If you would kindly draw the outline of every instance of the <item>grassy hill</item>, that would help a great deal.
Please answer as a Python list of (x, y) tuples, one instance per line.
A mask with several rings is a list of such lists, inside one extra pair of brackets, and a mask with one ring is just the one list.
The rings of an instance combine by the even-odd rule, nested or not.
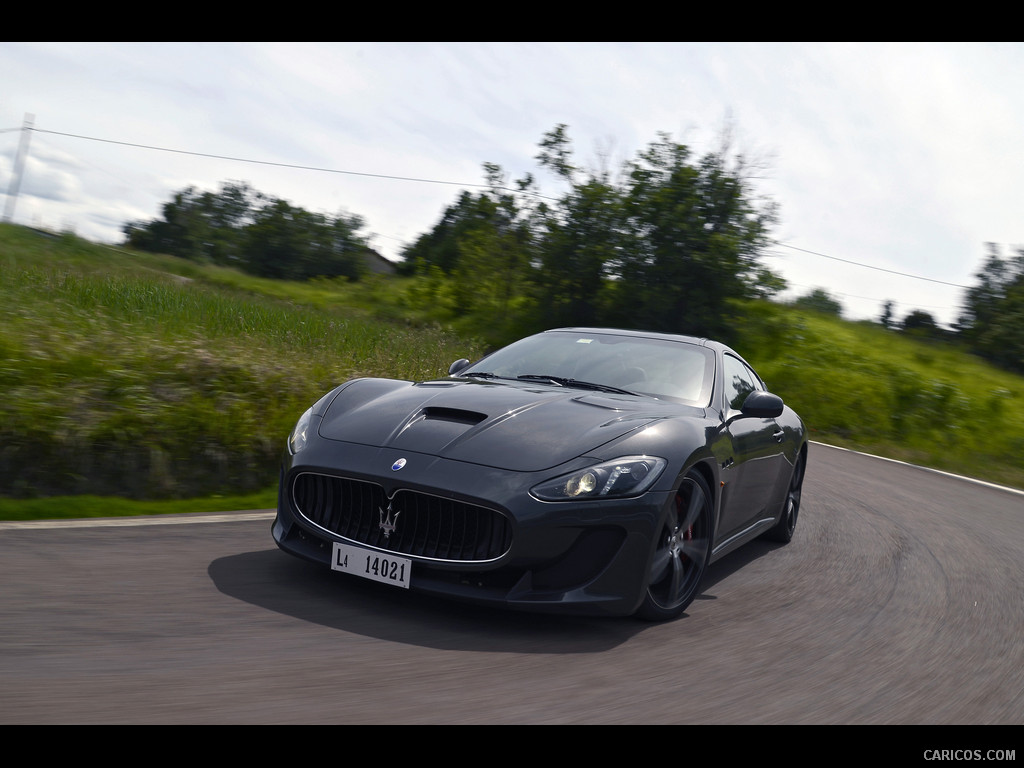
[(917, 338), (868, 322), (850, 322), (831, 316), (765, 304), (755, 308), (745, 322), (752, 347), (739, 350), (748, 357), (771, 387), (798, 410), (817, 440), (1024, 489), (1024, 377), (995, 368), (950, 342)]
[[(256, 279), (236, 271), (89, 243), (70, 235), (56, 236), (13, 225), (0, 225), (0, 478), (0, 518), (86, 514), (273, 506), (279, 451), (297, 416), (327, 389), (355, 375), (421, 379), (442, 374), (454, 358), (479, 356), (482, 346), (435, 325), (409, 321), (424, 309), (404, 306), (400, 279), (381, 276), (356, 284), (337, 281), (294, 283)], [(737, 349), (755, 364), (771, 386), (801, 413), (815, 438), (1024, 488), (1024, 379), (993, 369), (952, 346), (917, 340), (883, 329), (764, 303), (747, 306), (737, 317)], [(105, 496), (148, 501), (145, 505), (107, 502)]]
[(28, 507), (9, 499), (87, 494), (145, 499), (172, 499), (263, 492), (259, 497), (272, 506), (279, 458), (286, 437), (298, 416), (327, 390), (350, 377), (387, 375), (413, 379), (439, 376), (456, 358), (478, 354), (480, 350), (438, 327), (413, 326), (372, 316), (374, 283), (287, 283), (255, 279), (233, 271), (92, 244), (71, 236), (53, 236), (10, 225), (0, 226), (0, 425), (0, 498), (0, 517)]

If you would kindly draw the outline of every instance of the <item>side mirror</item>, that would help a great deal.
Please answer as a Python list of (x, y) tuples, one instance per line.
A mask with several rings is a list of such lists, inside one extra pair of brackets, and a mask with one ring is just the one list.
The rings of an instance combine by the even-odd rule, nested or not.
[(448, 372), (449, 376), (455, 376), (462, 370), (469, 366), (471, 362), (467, 359), (464, 358), (457, 360), (450, 365)]
[(763, 390), (756, 390), (749, 393), (742, 406), (741, 410), (744, 415), (762, 418), (776, 418), (782, 414), (784, 406), (783, 401), (779, 396)]

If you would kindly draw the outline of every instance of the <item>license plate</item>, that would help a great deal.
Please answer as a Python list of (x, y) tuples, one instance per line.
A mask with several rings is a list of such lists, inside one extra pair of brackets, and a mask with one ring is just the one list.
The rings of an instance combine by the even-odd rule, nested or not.
[(411, 560), (334, 542), (331, 565), (332, 570), (340, 571), (372, 580), (409, 589), (412, 564)]

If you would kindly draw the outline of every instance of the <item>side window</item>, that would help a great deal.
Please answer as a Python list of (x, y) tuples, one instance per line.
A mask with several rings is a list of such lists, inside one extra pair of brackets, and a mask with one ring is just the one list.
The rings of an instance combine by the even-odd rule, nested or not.
[(724, 356), (724, 376), (725, 400), (733, 410), (740, 410), (747, 396), (750, 392), (761, 388), (757, 376), (740, 360), (728, 354)]

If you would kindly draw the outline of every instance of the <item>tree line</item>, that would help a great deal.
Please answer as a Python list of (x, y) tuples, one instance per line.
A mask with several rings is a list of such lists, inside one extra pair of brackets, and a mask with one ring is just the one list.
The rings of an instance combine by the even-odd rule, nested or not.
[(302, 280), (318, 276), (360, 278), (365, 274), (370, 249), (359, 231), (365, 224), (359, 216), (345, 214), (332, 216), (306, 211), (283, 200), (265, 195), (240, 182), (227, 182), (216, 192), (201, 192), (192, 186), (176, 193), (162, 207), (162, 217), (148, 222), (130, 222), (123, 227), (127, 245), (146, 251), (169, 254), (198, 261), (236, 267), (255, 275), (279, 279)]
[[(409, 279), (403, 294), (406, 304), (496, 345), (541, 328), (575, 325), (621, 326), (730, 339), (745, 300), (773, 297), (787, 287), (784, 280), (763, 266), (758, 255), (771, 241), (771, 230), (777, 221), (777, 204), (756, 196), (751, 180), (759, 169), (733, 150), (726, 131), (718, 148), (700, 156), (663, 133), (619, 168), (585, 167), (576, 161), (566, 125), (558, 125), (542, 137), (535, 160), (564, 190), (556, 197), (543, 196), (532, 173), (511, 182), (501, 167), (487, 162), (483, 192), (462, 192), (433, 227), (404, 249), (398, 271)], [(163, 218), (124, 226), (128, 246), (236, 267), (264, 277), (301, 280), (320, 275), (361, 279), (371, 250), (359, 232), (364, 223), (358, 216), (313, 214), (239, 184), (230, 182), (217, 193), (183, 189), (162, 207)], [(915, 310), (897, 326), (888, 303), (879, 320), (884, 325), (930, 338), (956, 338), (1000, 366), (1024, 373), (1024, 248), (1006, 258), (992, 245), (975, 286), (966, 293), (962, 316), (951, 330), (940, 329), (928, 313)], [(839, 315), (842, 306), (820, 288), (795, 301), (800, 306)]]
[(770, 230), (777, 217), (774, 203), (754, 197), (750, 177), (751, 169), (742, 156), (732, 154), (726, 139), (720, 148), (697, 158), (688, 147), (663, 134), (619, 169), (584, 168), (575, 161), (566, 126), (560, 125), (543, 136), (536, 159), (566, 189), (559, 198), (542, 197), (532, 174), (510, 184), (499, 166), (486, 164), (487, 190), (479, 193), (463, 192), (434, 226), (403, 251), (402, 272), (415, 278), (419, 297), (456, 321), (469, 319), (472, 326), (504, 329), (511, 335), (539, 328), (572, 325), (615, 325), (697, 335), (726, 336), (736, 300), (774, 295), (786, 284), (759, 263), (758, 254), (770, 241)]

